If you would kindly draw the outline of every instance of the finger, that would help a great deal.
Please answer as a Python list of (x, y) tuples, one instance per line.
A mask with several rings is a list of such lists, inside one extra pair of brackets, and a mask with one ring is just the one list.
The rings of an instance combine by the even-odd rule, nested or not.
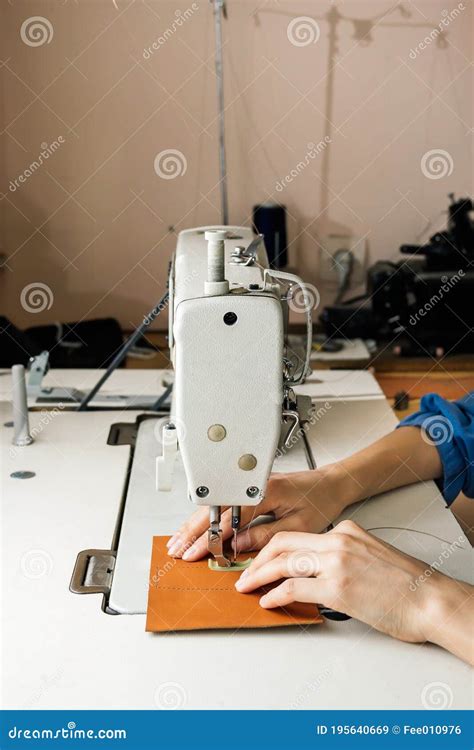
[(258, 524), (239, 533), (237, 537), (237, 552), (252, 550), (260, 550), (265, 547), (276, 534), (282, 531), (296, 531), (300, 528), (301, 523), (297, 517), (291, 515), (282, 519), (268, 523), (262, 524)]
[(261, 597), (260, 604), (263, 608), (283, 607), (293, 602), (320, 603), (324, 602), (327, 595), (326, 589), (328, 584), (316, 578), (312, 579), (308, 578), (290, 578), (285, 581)]
[[(206, 509), (206, 523), (198, 528), (204, 528), (204, 532), (198, 537), (178, 537), (173, 546), (169, 548), (168, 553), (171, 557), (182, 558), (187, 561), (194, 561), (203, 558), (208, 552), (208, 544), (209, 512), (207, 506)], [(231, 523), (231, 509), (226, 509), (221, 517), (220, 525), (224, 541), (232, 535)]]
[[(208, 552), (208, 531), (206, 526), (206, 531), (197, 540), (193, 540), (182, 547), (178, 541), (176, 547), (173, 551), (173, 556), (182, 558), (187, 561), (194, 561), (203, 558)], [(233, 536), (232, 521), (232, 513), (230, 508), (221, 515), (220, 527), (222, 531), (222, 537), (224, 541)], [(254, 508), (246, 508), (248, 518), (250, 512)], [(241, 514), (245, 523), (244, 514)], [(172, 554), (170, 549), (169, 554)]]
[(238, 591), (242, 593), (246, 593), (267, 584), (273, 583), (283, 578), (313, 577), (317, 575), (320, 569), (320, 565), (319, 556), (315, 553), (308, 550), (302, 550), (288, 555), (283, 554), (265, 564), (252, 573), (250, 569), (244, 571), (235, 585)]
[(175, 557), (182, 557), (182, 559), (190, 562), (205, 558), (208, 554), (208, 531), (201, 535), (198, 539), (180, 548), (178, 548), (172, 556)]
[(209, 526), (209, 509), (206, 505), (198, 509), (180, 528), (170, 539), (167, 544), (169, 550), (171, 551), (178, 543), (182, 546), (193, 542), (205, 532)]
[[(198, 538), (208, 530), (209, 526), (209, 506), (202, 506), (191, 516), (169, 540), (166, 545), (169, 551), (172, 556), (178, 556), (184, 546), (190, 547)], [(246, 506), (242, 508), (241, 519), (241, 526), (251, 523), (254, 519), (260, 515), (271, 512), (271, 508), (276, 505), (266, 498), (255, 506)], [(228, 506), (222, 506), (221, 527), (224, 539), (228, 539), (232, 535), (231, 520), (231, 513)]]
[(357, 539), (364, 538), (370, 536), (366, 531), (353, 521), (349, 519), (338, 522), (330, 531), (326, 532), (331, 535), (336, 534), (344, 534)]
[[(321, 534), (317, 534), (287, 530), (280, 533), (276, 533), (266, 546), (262, 549), (249, 566), (248, 570), (254, 571), (267, 562), (284, 552), (289, 553), (305, 549), (314, 551), (316, 553), (323, 553), (337, 548), (340, 543), (340, 536), (330, 536), (329, 533)], [(282, 519), (282, 524), (284, 520), (291, 520), (289, 519)]]

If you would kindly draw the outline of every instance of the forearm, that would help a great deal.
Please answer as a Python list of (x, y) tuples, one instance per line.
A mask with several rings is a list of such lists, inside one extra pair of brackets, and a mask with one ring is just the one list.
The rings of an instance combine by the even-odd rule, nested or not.
[(426, 639), (449, 651), (470, 664), (474, 664), (474, 638), (473, 634), (474, 616), (474, 587), (461, 581), (457, 581), (439, 574), (433, 581), (428, 590), (429, 602), (425, 608), (425, 627)]
[(421, 481), (439, 478), (442, 474), (442, 464), (436, 447), (425, 440), (419, 428), (409, 426), (400, 428), (385, 436), (371, 445), (339, 462), (326, 467), (322, 470), (337, 477), (341, 490), (341, 510), (351, 504), (372, 496), (400, 487)]

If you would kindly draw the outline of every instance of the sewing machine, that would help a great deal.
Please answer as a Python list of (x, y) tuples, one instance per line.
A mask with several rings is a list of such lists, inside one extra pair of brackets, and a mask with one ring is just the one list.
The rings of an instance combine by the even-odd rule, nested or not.
[[(235, 537), (239, 529), (242, 506), (254, 506), (263, 499), (277, 449), (289, 448), (292, 438), (308, 417), (311, 404), (307, 397), (296, 398), (293, 388), (303, 382), (309, 369), (312, 335), (310, 298), (302, 281), (292, 274), (270, 270), (262, 237), (242, 227), (185, 230), (180, 233), (169, 279), (170, 299), (169, 340), (175, 375), (171, 419), (162, 426), (162, 455), (157, 458), (157, 489), (166, 491), (172, 490), (172, 477), (178, 445), (181, 452), (189, 496), (193, 502), (211, 508), (208, 547), (218, 566), (227, 567), (233, 564), (224, 550), (221, 524), (221, 505), (231, 506), (231, 524)], [(295, 362), (285, 342), (288, 313), (288, 299), (296, 290), (301, 297), (306, 319), (306, 338), (303, 361)]]
[[(110, 550), (87, 549), (79, 551), (70, 586), (74, 593), (104, 593), (104, 611), (123, 614), (145, 613), (147, 604), (146, 582), (150, 563), (150, 543), (153, 536), (172, 532), (192, 513), (193, 504), (210, 506), (208, 545), (215, 567), (229, 567), (234, 563), (224, 545), (221, 523), (221, 506), (228, 507), (234, 536), (238, 533), (242, 506), (256, 506), (264, 496), (267, 481), (271, 471), (300, 471), (316, 466), (304, 427), (310, 418), (312, 406), (310, 394), (294, 394), (308, 375), (312, 341), (311, 302), (305, 285), (296, 275), (269, 269), (263, 239), (248, 228), (232, 226), (191, 229), (180, 233), (169, 277), (169, 342), (174, 372), (173, 396), (169, 414), (142, 414), (134, 422), (113, 424), (107, 441), (113, 445), (131, 444), (131, 459), (115, 533)], [(294, 303), (305, 313), (306, 338), (301, 352), (291, 351), (285, 340), (289, 305)]]

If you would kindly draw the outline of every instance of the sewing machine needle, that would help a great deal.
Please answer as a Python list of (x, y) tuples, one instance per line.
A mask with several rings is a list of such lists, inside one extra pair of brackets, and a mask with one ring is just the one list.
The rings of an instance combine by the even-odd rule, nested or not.
[(233, 506), (232, 509), (232, 523), (231, 523), (233, 531), (234, 550), (233, 557), (235, 563), (237, 556), (237, 537), (241, 519), (241, 506)]

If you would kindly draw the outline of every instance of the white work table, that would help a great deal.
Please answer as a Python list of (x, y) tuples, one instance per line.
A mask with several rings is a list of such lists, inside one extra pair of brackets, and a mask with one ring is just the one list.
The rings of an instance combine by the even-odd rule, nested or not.
[[(382, 390), (374, 378), (368, 371), (358, 370), (321, 370), (314, 371), (304, 385), (298, 388), (298, 393), (309, 394), (318, 399), (335, 398), (366, 399), (383, 397)], [(121, 396), (136, 395), (159, 397), (165, 390), (164, 382), (169, 383), (170, 371), (158, 369), (116, 369), (90, 404), (121, 408)], [(47, 371), (42, 384), (45, 388), (59, 387), (77, 389), (86, 393), (93, 388), (106, 370), (76, 369), (55, 369)], [(11, 371), (7, 369), (0, 369), (0, 401), (11, 401)], [(28, 402), (30, 407), (43, 408), (49, 404), (47, 400), (39, 404), (29, 396)], [(64, 404), (64, 408), (75, 408), (74, 404)], [(28, 381), (28, 372), (25, 377)], [(51, 402), (51, 407), (56, 404)]]
[[(427, 685), (442, 682), (450, 688), (453, 708), (470, 708), (472, 687), (470, 667), (435, 646), (406, 644), (379, 633), (357, 621), (327, 622), (320, 626), (269, 631), (222, 631), (157, 635), (146, 633), (144, 615), (105, 615), (98, 595), (77, 596), (68, 591), (77, 552), (89, 548), (110, 549), (125, 480), (130, 448), (124, 445), (106, 445), (111, 423), (134, 421), (138, 412), (115, 411), (80, 413), (60, 410), (51, 412), (48, 419), (40, 412), (30, 412), (31, 427), (36, 429), (35, 444), (21, 449), (11, 448), (11, 429), (2, 427), (2, 489), (1, 510), (2, 540), (2, 684), (4, 708), (105, 709), (150, 709), (162, 707), (163, 695), (176, 696), (182, 708), (299, 708), (304, 709), (423, 708), (422, 694)], [(443, 564), (443, 572), (468, 581), (472, 567), (472, 549), (432, 482), (387, 494), (351, 510), (351, 515), (366, 528), (376, 528), (378, 536), (431, 563), (439, 557), (440, 551), (456, 541), (457, 549)], [(343, 457), (390, 430), (396, 421), (374, 381), (373, 391), (362, 398), (359, 391), (338, 400), (321, 393), (317, 407), (323, 406), (308, 438), (319, 465)], [(126, 379), (129, 392), (139, 392), (145, 372), (126, 370), (115, 374)], [(37, 476), (27, 480), (10, 479), (11, 472), (19, 470), (32, 470)], [(11, 418), (10, 404), (0, 402), (0, 425)], [(86, 383), (72, 377), (67, 384), (82, 388)], [(160, 373), (147, 374), (148, 382), (159, 383)], [(173, 528), (161, 528), (158, 533), (172, 532)]]

